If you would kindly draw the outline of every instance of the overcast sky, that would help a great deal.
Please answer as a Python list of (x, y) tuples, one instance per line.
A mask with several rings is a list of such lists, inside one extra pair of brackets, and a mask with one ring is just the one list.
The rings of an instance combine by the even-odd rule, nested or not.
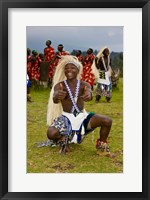
[(86, 51), (89, 48), (93, 48), (93, 50), (101, 50), (99, 49), (105, 46), (110, 47), (110, 51), (118, 52), (122, 52), (123, 50), (123, 27), (121, 26), (67, 26), (27, 26), (27, 47), (31, 49), (31, 50), (35, 49), (39, 53), (43, 53), (43, 49), (44, 49), (46, 45), (45, 44), (46, 40), (50, 40), (52, 41), (52, 45), (55, 49), (56, 52), (58, 44), (62, 44), (64, 45), (64, 49), (70, 52), (74, 49), (76, 50), (79, 49), (82, 51)]

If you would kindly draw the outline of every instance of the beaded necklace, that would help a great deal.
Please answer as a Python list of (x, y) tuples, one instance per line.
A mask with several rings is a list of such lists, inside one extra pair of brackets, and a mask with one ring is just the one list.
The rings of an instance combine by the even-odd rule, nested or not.
[(65, 85), (67, 89), (69, 96), (73, 105), (71, 110), (71, 114), (72, 112), (76, 117), (77, 113), (80, 113), (80, 111), (77, 105), (77, 101), (78, 97), (80, 84), (80, 80), (77, 80), (77, 83), (75, 91), (75, 96), (74, 98), (71, 90), (67, 82), (67, 80), (64, 80)]

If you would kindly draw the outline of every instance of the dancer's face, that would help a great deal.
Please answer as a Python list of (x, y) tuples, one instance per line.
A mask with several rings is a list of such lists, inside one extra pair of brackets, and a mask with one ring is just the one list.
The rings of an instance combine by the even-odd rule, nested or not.
[(107, 47), (103, 52), (104, 55), (107, 56), (109, 55), (109, 49)]
[(67, 78), (67, 79), (71, 80), (72, 79), (76, 79), (77, 76), (79, 72), (78, 68), (74, 65), (74, 64), (70, 63), (66, 65), (65, 68), (65, 75)]

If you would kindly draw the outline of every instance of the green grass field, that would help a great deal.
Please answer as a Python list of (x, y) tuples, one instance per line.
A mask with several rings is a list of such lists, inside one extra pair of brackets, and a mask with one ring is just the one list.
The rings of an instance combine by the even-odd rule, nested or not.
[(96, 147), (95, 149), (96, 140), (99, 136), (99, 127), (94, 132), (89, 134), (84, 140), (82, 144), (70, 144), (71, 151), (65, 155), (59, 155), (59, 147), (43, 147), (37, 148), (36, 143), (42, 142), (47, 140), (46, 133), (47, 129), (46, 120), (47, 106), (50, 90), (47, 88), (31, 88), (31, 95), (34, 102), (30, 103), (29, 101), (27, 104), (27, 173), (123, 173), (123, 79), (120, 77), (118, 87), (113, 89), (113, 95), (112, 99), (110, 103), (106, 103), (105, 99), (103, 96), (99, 103), (95, 103), (95, 91), (93, 100), (85, 103), (85, 109), (88, 111), (92, 111), (96, 113), (107, 115), (111, 117), (113, 121), (112, 127), (108, 139), (110, 147), (111, 152), (115, 154), (115, 158), (103, 157), (96, 154)]

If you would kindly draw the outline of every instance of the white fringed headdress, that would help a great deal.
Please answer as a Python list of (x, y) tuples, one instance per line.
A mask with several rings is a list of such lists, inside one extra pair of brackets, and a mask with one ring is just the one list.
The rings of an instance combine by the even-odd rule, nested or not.
[(54, 73), (53, 82), (53, 86), (51, 90), (49, 99), (48, 103), (47, 116), (47, 125), (49, 125), (50, 126), (53, 120), (62, 114), (62, 107), (61, 102), (57, 104), (54, 103), (53, 100), (54, 86), (58, 83), (67, 79), (66, 78), (64, 71), (66, 64), (71, 63), (75, 65), (79, 70), (79, 72), (77, 78), (78, 79), (80, 79), (83, 68), (82, 64), (79, 61), (77, 57), (69, 55), (65, 55), (67, 56), (62, 56), (60, 61), (59, 62), (58, 66), (56, 66), (55, 75)]
[[(96, 67), (95, 60), (95, 58), (92, 65), (92, 71), (95, 76), (96, 81), (99, 77), (99, 71)], [(105, 46), (106, 47), (101, 48), (97, 55), (96, 56), (98, 59), (97, 63), (98, 62), (100, 58), (104, 56), (103, 53), (103, 52), (106, 48), (109, 49), (109, 48)], [(109, 51), (110, 53), (110, 50)]]

